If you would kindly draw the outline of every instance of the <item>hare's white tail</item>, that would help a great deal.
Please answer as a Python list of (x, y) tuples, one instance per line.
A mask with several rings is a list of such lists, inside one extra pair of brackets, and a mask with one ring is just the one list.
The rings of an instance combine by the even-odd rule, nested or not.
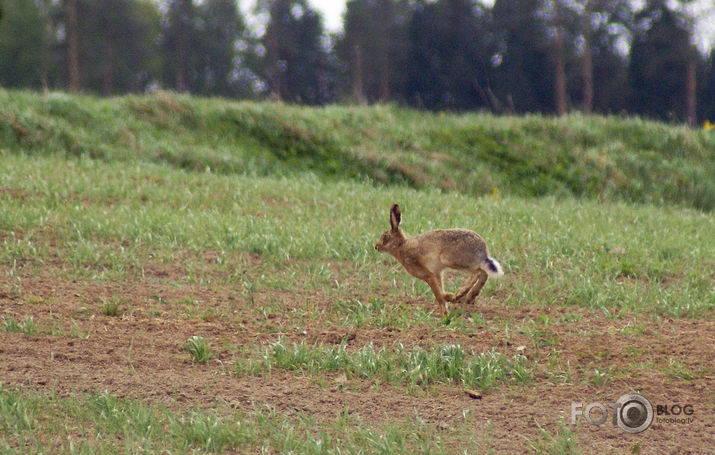
[(499, 262), (495, 259), (491, 257), (487, 257), (487, 258), (484, 262), (485, 270), (490, 277), (497, 278), (503, 276), (504, 272)]

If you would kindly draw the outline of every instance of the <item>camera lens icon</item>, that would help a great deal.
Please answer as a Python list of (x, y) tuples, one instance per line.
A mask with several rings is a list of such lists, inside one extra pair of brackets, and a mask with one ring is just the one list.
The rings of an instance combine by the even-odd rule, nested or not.
[(627, 394), (620, 397), (616, 403), (620, 405), (617, 412), (617, 426), (626, 432), (634, 434), (643, 432), (652, 424), (654, 414), (652, 404), (643, 396), (639, 394)]

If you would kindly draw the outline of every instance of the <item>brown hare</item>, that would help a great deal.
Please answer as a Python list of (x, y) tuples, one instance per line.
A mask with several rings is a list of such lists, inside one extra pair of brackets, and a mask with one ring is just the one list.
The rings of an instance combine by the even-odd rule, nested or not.
[[(464, 229), (454, 229), (434, 230), (409, 238), (400, 227), (401, 213), (399, 206), (395, 203), (390, 210), (390, 219), (391, 229), (384, 232), (375, 246), (377, 251), (391, 254), (400, 262), (411, 275), (424, 281), (430, 286), (443, 313), (448, 313), (447, 302), (462, 302), (466, 305), (474, 302), (489, 276), (496, 277), (502, 276), (503, 272), (499, 263), (488, 255), (486, 243), (479, 235), (472, 231)], [(442, 272), (447, 268), (465, 272), (470, 275), (461, 288), (454, 294), (444, 292)]]

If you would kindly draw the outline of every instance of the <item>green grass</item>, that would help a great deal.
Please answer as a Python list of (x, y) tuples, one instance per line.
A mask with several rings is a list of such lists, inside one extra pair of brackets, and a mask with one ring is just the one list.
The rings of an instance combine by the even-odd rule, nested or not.
[(312, 375), (328, 372), (345, 374), (347, 378), (357, 378), (380, 381), (390, 384), (425, 387), (438, 383), (451, 383), (488, 390), (501, 383), (527, 384), (532, 378), (534, 365), (523, 356), (517, 355), (510, 358), (493, 350), (479, 354), (469, 353), (457, 345), (448, 345), (437, 348), (427, 349), (418, 346), (408, 349), (399, 344), (390, 348), (376, 348), (371, 343), (353, 352), (348, 351), (345, 345), (334, 346), (298, 344), (286, 345), (284, 340), (280, 339), (261, 352), (256, 353), (240, 354), (234, 357), (234, 372), (238, 375), (267, 373), (276, 368), (294, 371)]
[(187, 351), (194, 362), (204, 364), (213, 358), (216, 354), (211, 348), (208, 342), (203, 337), (197, 336), (192, 336), (183, 344), (183, 349)]
[(667, 361), (667, 366), (665, 370), (666, 375), (670, 377), (682, 379), (687, 381), (706, 376), (710, 373), (706, 367), (701, 367), (696, 371), (686, 365), (680, 360), (673, 358), (669, 358)]
[(358, 299), (347, 301), (338, 300), (333, 303), (330, 313), (333, 320), (345, 327), (376, 327), (381, 328), (394, 327), (407, 328), (416, 326), (434, 324), (438, 322), (432, 312), (425, 311), (423, 307), (408, 307), (404, 305), (388, 303), (385, 299), (370, 298), (368, 302), (364, 302)]
[(23, 333), (29, 336), (33, 336), (38, 333), (38, 328), (36, 322), (35, 324), (34, 319), (31, 315), (30, 317), (24, 318), (21, 322), (17, 322), (13, 317), (9, 317), (4, 319), (4, 331), (8, 333)]
[[(578, 306), (602, 310), (616, 319), (625, 311), (663, 315), (693, 317), (713, 309), (715, 297), (707, 271), (714, 267), (715, 247), (710, 240), (713, 216), (695, 210), (569, 199), (480, 198), (405, 187), (380, 188), (354, 181), (322, 181), (315, 177), (295, 178), (217, 176), (152, 165), (138, 165), (69, 158), (4, 155), (0, 163), (0, 187), (10, 189), (0, 192), (0, 261), (31, 271), (56, 258), (67, 277), (89, 279), (123, 279), (129, 276), (143, 277), (145, 265), (152, 263), (183, 264), (183, 283), (231, 285), (243, 290), (247, 299), (258, 290), (321, 290), (337, 300), (354, 301), (354, 297), (388, 289), (385, 309), (406, 296), (431, 298), (427, 285), (406, 275), (391, 257), (377, 253), (373, 247), (382, 230), (388, 227), (388, 208), (393, 201), (403, 204), (403, 229), (412, 234), (435, 228), (460, 226), (478, 231), (488, 242), (491, 253), (504, 264), (509, 280), (488, 281), (483, 298), (497, 294), (505, 305)], [(367, 313), (379, 314), (381, 302), (362, 309), (346, 305), (346, 317), (359, 324)], [(207, 251), (216, 252), (221, 259), (209, 272), (202, 255)], [(6, 284), (8, 293), (19, 294), (23, 282), (17, 277)], [(258, 255), (261, 262), (247, 266), (245, 253)], [(381, 326), (402, 315), (385, 313)], [(336, 261), (345, 265), (342, 272), (329, 266)]]
[(390, 106), (305, 108), (275, 104), (208, 100), (166, 93), (105, 99), (54, 93), (45, 94), (1, 90), (0, 101), (0, 148), (16, 153), (87, 157), (109, 162), (152, 163), (188, 170), (233, 175), (260, 176), (293, 176), (314, 173), (324, 178), (392, 184), (407, 184), (417, 188), (436, 187), (473, 196), (496, 193), (521, 196), (568, 195), (598, 199), (679, 205), (711, 211), (715, 205), (715, 135), (706, 131), (696, 131), (635, 119), (588, 117), (577, 115), (548, 119), (539, 116), (495, 117), (485, 114), (444, 115), (419, 112)]
[(107, 316), (116, 317), (122, 314), (120, 310), (123, 303), (122, 299), (117, 297), (107, 299), (101, 299), (102, 303), (101, 313)]
[(611, 375), (610, 371), (604, 370), (600, 370), (597, 368), (595, 368), (588, 378), (591, 385), (598, 388), (603, 387), (611, 381)]
[[(3, 387), (0, 383), (0, 450), (4, 453), (46, 452), (57, 453), (115, 453), (119, 452), (164, 453), (222, 452), (226, 451), (317, 454), (358, 453), (449, 453), (440, 437), (434, 438), (435, 428), (415, 419), (389, 423), (378, 428), (369, 426), (345, 412), (337, 418), (319, 423), (308, 415), (286, 415), (277, 413), (272, 408), (258, 407), (248, 412), (239, 412), (223, 415), (210, 411), (175, 412), (158, 406), (149, 406), (136, 401), (122, 399), (106, 393), (76, 395), (65, 398)], [(470, 443), (468, 435), (458, 433), (453, 436), (466, 446)]]
[(582, 452), (578, 445), (577, 437), (574, 431), (566, 425), (563, 421), (558, 421), (558, 432), (554, 434), (540, 426), (539, 427), (538, 438), (529, 440), (529, 447), (534, 454), (539, 455), (578, 455)]

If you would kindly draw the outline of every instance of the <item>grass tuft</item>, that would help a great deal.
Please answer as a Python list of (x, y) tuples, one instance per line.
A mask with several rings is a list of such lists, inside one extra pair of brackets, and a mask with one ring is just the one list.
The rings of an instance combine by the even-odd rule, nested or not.
[(208, 342), (203, 337), (197, 336), (192, 336), (183, 344), (183, 349), (189, 352), (190, 355), (193, 362), (197, 363), (204, 364), (216, 356), (216, 353), (211, 348)]
[(33, 317), (31, 316), (24, 318), (21, 322), (17, 322), (13, 317), (9, 317), (4, 320), (4, 328), (5, 332), (10, 333), (23, 333), (29, 336), (33, 336), (37, 333), (38, 329)]
[(478, 354), (466, 352), (460, 345), (447, 345), (440, 348), (426, 349), (416, 346), (409, 350), (398, 344), (389, 349), (385, 348), (376, 349), (372, 343), (354, 351), (348, 351), (345, 345), (334, 346), (299, 344), (286, 345), (284, 339), (279, 339), (258, 355), (240, 355), (234, 357), (234, 372), (239, 375), (269, 373), (274, 367), (314, 375), (327, 372), (339, 372), (351, 377), (382, 381), (391, 384), (425, 387), (431, 384), (442, 383), (458, 384), (488, 390), (500, 383), (528, 384), (533, 377), (534, 364), (521, 355), (516, 355), (510, 358), (494, 350)]
[(582, 453), (578, 445), (576, 433), (562, 421), (558, 421), (558, 426), (557, 433), (553, 434), (536, 423), (539, 429), (536, 439), (529, 439), (529, 446), (532, 452), (536, 455), (577, 455)]
[(102, 307), (101, 310), (102, 314), (107, 316), (114, 317), (118, 317), (121, 313), (120, 309), (123, 302), (121, 298), (115, 297), (110, 299), (101, 299), (102, 303)]

